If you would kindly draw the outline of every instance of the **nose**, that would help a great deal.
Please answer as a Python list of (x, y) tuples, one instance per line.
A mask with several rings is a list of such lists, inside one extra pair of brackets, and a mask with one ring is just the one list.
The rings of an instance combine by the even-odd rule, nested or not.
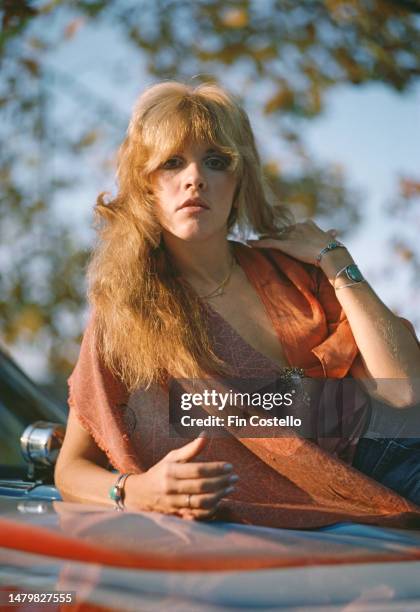
[(193, 188), (197, 190), (205, 190), (207, 186), (207, 182), (199, 164), (194, 162), (189, 164), (185, 169), (184, 186), (186, 190)]

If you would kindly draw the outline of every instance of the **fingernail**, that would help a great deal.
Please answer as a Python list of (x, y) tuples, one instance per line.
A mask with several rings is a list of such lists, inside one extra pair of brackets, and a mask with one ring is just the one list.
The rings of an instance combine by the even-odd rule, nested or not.
[(233, 469), (233, 465), (229, 463), (225, 463), (223, 467), (223, 470), (227, 472), (231, 471)]
[(229, 486), (231, 487), (226, 488), (224, 492), (225, 494), (229, 494), (232, 493), (235, 489), (235, 487), (233, 486)]
[(235, 474), (230, 476), (229, 477), (228, 481), (233, 483), (238, 481), (239, 479), (239, 477)]

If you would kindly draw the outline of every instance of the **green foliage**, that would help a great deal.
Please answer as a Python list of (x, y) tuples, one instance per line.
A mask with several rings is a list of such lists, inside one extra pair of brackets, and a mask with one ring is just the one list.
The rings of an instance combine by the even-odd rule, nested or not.
[[(419, 78), (420, 54), (418, 4), (415, 0), (302, 0), (230, 0), (60, 0), (5, 0), (1, 7), (0, 61), (3, 69), (0, 84), (1, 135), (6, 145), (0, 149), (0, 264), (0, 317), (3, 338), (10, 344), (18, 342), (43, 343), (49, 355), (51, 373), (67, 375), (75, 357), (82, 324), (80, 314), (84, 306), (83, 276), (87, 254), (72, 230), (72, 219), (57, 214), (57, 201), (80, 184), (85, 155), (91, 151), (109, 173), (109, 155), (123, 135), (127, 118), (118, 111), (116, 101), (82, 85), (79, 79), (64, 68), (52, 69), (48, 60), (55, 50), (76, 41), (84, 27), (115, 28), (134, 53), (146, 60), (147, 68), (153, 79), (169, 78), (203, 80), (214, 77), (237, 93), (252, 113), (260, 108), (263, 120), (278, 143), (278, 154), (273, 162), (266, 161), (266, 174), (279, 199), (303, 216), (320, 216), (338, 220), (342, 228), (356, 223), (359, 213), (354, 192), (348, 188), (343, 170), (337, 167), (321, 167), (306, 151), (302, 135), (306, 122), (322, 113), (329, 90), (337, 85), (381, 82), (398, 91), (404, 91)], [(58, 89), (79, 108), (69, 125), (60, 124), (55, 111)], [(51, 173), (51, 156), (57, 161)]]

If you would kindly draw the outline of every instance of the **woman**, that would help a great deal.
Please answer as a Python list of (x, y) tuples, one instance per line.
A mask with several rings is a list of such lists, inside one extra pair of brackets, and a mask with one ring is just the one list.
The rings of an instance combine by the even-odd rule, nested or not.
[[(150, 510), (197, 519), (213, 518), (218, 508), (228, 508), (235, 520), (235, 502), (242, 505), (242, 520), (272, 524), (286, 524), (282, 511), (269, 521), (256, 515), (255, 504), (290, 502), (291, 506), (315, 510), (311, 501), (331, 491), (298, 463), (307, 455), (324, 463), (327, 472), (359, 477), (348, 467), (368, 419), (367, 403), (362, 401), (351, 408), (349, 434), (333, 443), (317, 440), (318, 446), (295, 438), (274, 440), (269, 448), (263, 440), (199, 437), (187, 442), (170, 436), (168, 425), (168, 386), (173, 379), (195, 380), (231, 375), (244, 379), (301, 373), (308, 377), (341, 379), (347, 375), (357, 377), (370, 395), (398, 410), (419, 402), (420, 351), (412, 331), (388, 310), (363, 278), (346, 247), (334, 240), (335, 230), (324, 231), (310, 221), (292, 225), (286, 211), (274, 203), (263, 181), (260, 160), (246, 113), (228, 92), (210, 83), (194, 88), (170, 81), (150, 87), (138, 100), (118, 161), (119, 194), (110, 203), (98, 197), (99, 241), (89, 269), (92, 316), (86, 331), (79, 360), (70, 381), (70, 415), (64, 444), (57, 464), (55, 481), (65, 499), (113, 504), (132, 510)], [(247, 245), (228, 241), (228, 232), (234, 228), (243, 237), (250, 233), (266, 237)], [(327, 521), (308, 512), (304, 520), (293, 518), (292, 525), (307, 526)], [(363, 479), (366, 500), (371, 499), (369, 479)], [(261, 483), (269, 483), (266, 500), (261, 500)], [(108, 460), (121, 473), (117, 475), (107, 470)], [(383, 379), (398, 379), (399, 385), (386, 385)], [(339, 496), (327, 502), (337, 510)], [(275, 462), (293, 453), (294, 461)]]

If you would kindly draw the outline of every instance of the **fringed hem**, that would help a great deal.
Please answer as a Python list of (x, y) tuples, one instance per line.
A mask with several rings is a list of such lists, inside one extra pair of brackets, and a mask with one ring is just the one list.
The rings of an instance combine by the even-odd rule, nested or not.
[(69, 391), (68, 398), (68, 404), (70, 409), (74, 411), (79, 422), (87, 431), (101, 451), (105, 454), (112, 466), (120, 472), (123, 472), (122, 466), (116, 461), (103, 441), (98, 435), (90, 421), (85, 417), (79, 409), (73, 395), (72, 380), (71, 376), (68, 380), (68, 387)]

